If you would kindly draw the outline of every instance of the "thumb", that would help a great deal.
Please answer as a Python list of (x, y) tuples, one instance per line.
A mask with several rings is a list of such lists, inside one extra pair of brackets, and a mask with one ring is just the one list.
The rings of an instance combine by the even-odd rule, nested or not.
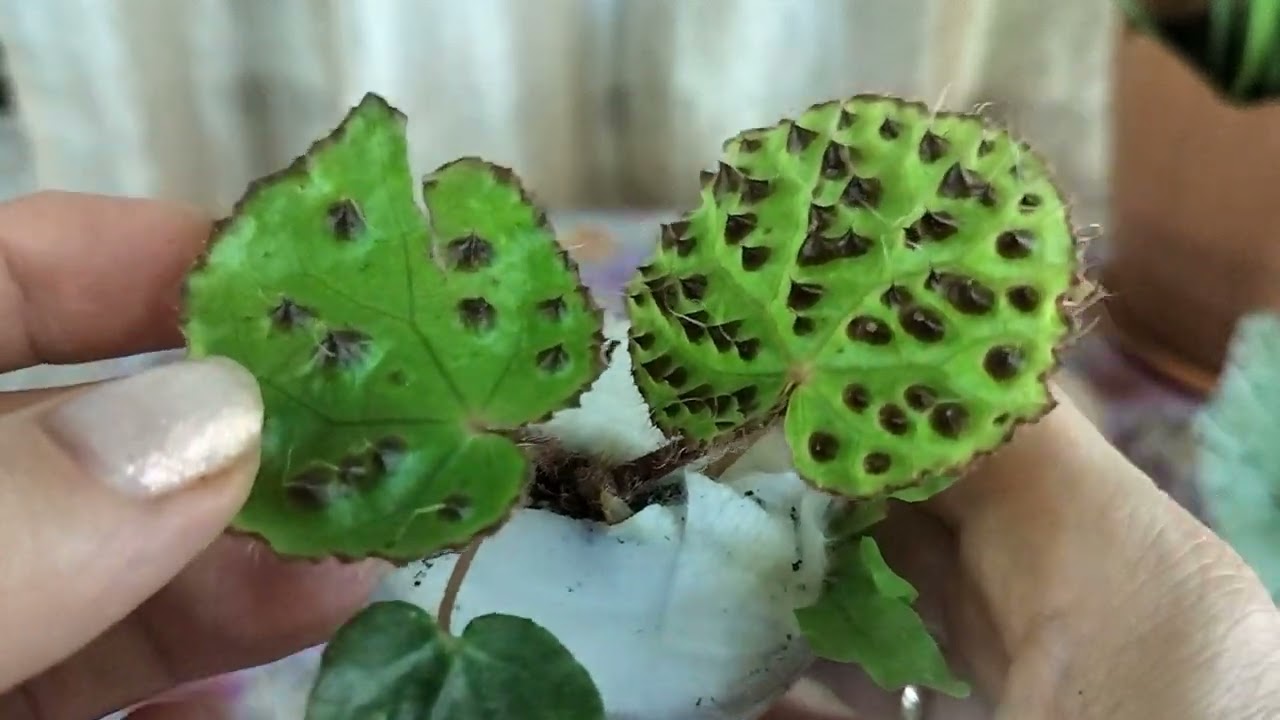
[(0, 639), (0, 693), (64, 659), (121, 619), (159, 589), (219, 535), (245, 499), (257, 467), (263, 401), (254, 380), (246, 371), (228, 360), (212, 359), (169, 364), (131, 377), (74, 391), (0, 418), (0, 574)]

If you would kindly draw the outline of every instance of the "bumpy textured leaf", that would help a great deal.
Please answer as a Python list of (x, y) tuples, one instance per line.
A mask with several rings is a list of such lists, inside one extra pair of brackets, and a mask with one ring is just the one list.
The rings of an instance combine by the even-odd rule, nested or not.
[(840, 543), (834, 550), (827, 588), (816, 604), (796, 611), (797, 618), (806, 637), (818, 655), (832, 660), (859, 664), (878, 685), (895, 691), (907, 685), (927, 686), (956, 697), (967, 696), (969, 687), (950, 673), (944, 657), (922, 621), (911, 605), (918, 596), (913, 586), (889, 569), (872, 537), (866, 536)]
[(543, 211), (532, 204), (510, 171), (470, 157), (444, 165), (422, 183), (430, 223), (418, 207), (408, 161), (404, 116), (372, 94), (351, 111), (338, 128), (285, 171), (256, 183), (217, 231), (208, 254), (188, 278), (184, 328), (192, 356), (227, 355), (248, 367), (261, 382), (266, 406), (262, 470), (235, 526), (263, 536), (281, 553), (295, 555), (380, 556), (409, 559), (461, 543), (504, 520), (528, 475), (525, 457), (511, 441), (495, 432), (533, 422), (570, 403), (601, 371), (602, 316), (580, 285), (575, 267), (556, 243)]
[(1258, 573), (1275, 598), (1280, 603), (1280, 446), (1275, 439), (1280, 436), (1280, 317), (1269, 313), (1249, 316), (1238, 323), (1230, 357), (1213, 400), (1197, 420), (1197, 433), (1201, 442), (1199, 476), (1204, 500), (1214, 527)]
[(1002, 443), (1016, 424), (1038, 418), (1052, 403), (1043, 377), (1056, 365), (1055, 350), (1074, 329), (1064, 301), (1076, 282), (1077, 243), (1062, 196), (1031, 149), (976, 116), (932, 112), (922, 105), (876, 95), (815, 106), (793, 121), (742, 133), (726, 143), (724, 161), (704, 178), (700, 207), (663, 228), (657, 253), (629, 284), (632, 349), (638, 384), (654, 410), (654, 419), (662, 431), (704, 441), (785, 410), (785, 431), (799, 471), (815, 485), (858, 497), (881, 495), (954, 470)]
[(549, 632), (525, 618), (495, 614), (476, 617), (456, 639), (441, 630), (430, 615), (411, 603), (392, 601), (372, 604), (339, 631), (324, 651), (319, 675), (309, 698), (306, 720), (351, 720), (358, 718), (393, 720), (604, 720), (603, 702), (589, 674)]

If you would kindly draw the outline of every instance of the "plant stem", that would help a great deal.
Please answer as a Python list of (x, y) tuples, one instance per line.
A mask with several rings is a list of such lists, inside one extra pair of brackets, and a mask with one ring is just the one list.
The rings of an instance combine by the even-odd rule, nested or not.
[(453, 568), (443, 594), (437, 615), (437, 622), (446, 634), (452, 634), (451, 629), (452, 616), (456, 601), (461, 585), (473, 562), (480, 546), (485, 539), (481, 536), (475, 536), (460, 555)]

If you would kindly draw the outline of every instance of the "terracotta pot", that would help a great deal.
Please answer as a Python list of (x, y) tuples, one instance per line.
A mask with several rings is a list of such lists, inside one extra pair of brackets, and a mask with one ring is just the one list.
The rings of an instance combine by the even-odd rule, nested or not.
[(1113, 296), (1107, 304), (1111, 334), (1124, 348), (1166, 375), (1203, 392), (1213, 388), (1236, 320), (1251, 309), (1280, 306), (1280, 102), (1237, 107), (1215, 92), (1187, 62), (1155, 40), (1127, 28), (1119, 39), (1115, 64), (1111, 229), (1102, 280)]

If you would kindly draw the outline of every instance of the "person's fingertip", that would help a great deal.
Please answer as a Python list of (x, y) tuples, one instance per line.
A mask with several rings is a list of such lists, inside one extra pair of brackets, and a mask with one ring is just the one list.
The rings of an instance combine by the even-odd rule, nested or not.
[(257, 447), (263, 419), (263, 400), (254, 378), (243, 367), (221, 357), (167, 364), (121, 380), (97, 385), (44, 409), (39, 421), (50, 439), (84, 470), (85, 474), (126, 495), (150, 497), (169, 493), (224, 470)]

